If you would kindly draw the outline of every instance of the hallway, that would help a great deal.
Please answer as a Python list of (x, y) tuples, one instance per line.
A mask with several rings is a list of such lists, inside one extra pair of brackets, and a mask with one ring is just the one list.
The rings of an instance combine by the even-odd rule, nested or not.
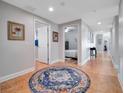
[(86, 72), (87, 74), (88, 72), (88, 74), (91, 79), (91, 85), (89, 91), (88, 89), (88, 93), (122, 93), (120, 86), (120, 84), (118, 80), (117, 73), (113, 66), (110, 56), (109, 56), (106, 54), (99, 54), (97, 59), (95, 60), (90, 60), (86, 65), (82, 66), (82, 70)]
[[(0, 0), (0, 27), (1, 25), (0, 34), (0, 73), (0, 93), (44, 93), (44, 91), (48, 93), (55, 91), (54, 93), (122, 93), (123, 89), (123, 25), (123, 0), (19, 0)], [(97, 56), (97, 58), (90, 59), (90, 56)], [(44, 73), (48, 71), (47, 75)], [(53, 68), (54, 70), (50, 69)], [(72, 35), (69, 34), (72, 33)]]
[(88, 89), (87, 93), (122, 93), (122, 91), (118, 80), (116, 71), (113, 66), (110, 56), (107, 54), (99, 54), (97, 58), (95, 60), (93, 59), (88, 62), (84, 65), (82, 66), (78, 66), (74, 64), (70, 64), (68, 61), (67, 63), (59, 62), (55, 64), (51, 65), (43, 64), (39, 62), (36, 62), (36, 70), (34, 72), (30, 73), (27, 74), (11, 80), (4, 82), (1, 84), (0, 83), (1, 91), (0, 93), (31, 93), (31, 91), (29, 89), (28, 85), (28, 81), (32, 74), (38, 70), (44, 68), (44, 67), (60, 65), (66, 65), (80, 68), (81, 69), (88, 74), (91, 80), (91, 84), (89, 89)]

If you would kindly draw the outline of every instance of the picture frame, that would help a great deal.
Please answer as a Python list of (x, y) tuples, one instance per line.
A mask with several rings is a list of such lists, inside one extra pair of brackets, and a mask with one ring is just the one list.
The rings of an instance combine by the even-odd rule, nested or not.
[(53, 42), (58, 42), (59, 37), (58, 36), (58, 32), (53, 31)]
[(25, 40), (25, 25), (23, 24), (18, 23), (10, 21), (8, 21), (8, 40)]

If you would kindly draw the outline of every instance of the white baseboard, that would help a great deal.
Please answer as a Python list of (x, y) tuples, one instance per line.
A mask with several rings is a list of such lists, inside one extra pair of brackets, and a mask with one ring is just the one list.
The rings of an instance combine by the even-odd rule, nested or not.
[(115, 64), (113, 57), (111, 55), (112, 63), (118, 74), (118, 76), (117, 76), (122, 89), (123, 91), (123, 81), (121, 81), (121, 79), (119, 69), (119, 65)]
[(31, 72), (35, 70), (35, 67), (30, 67), (32, 68), (29, 68), (19, 72), (8, 75), (1, 77), (0, 78), (0, 83), (1, 83), (8, 80), (18, 77), (27, 73)]
[(88, 57), (88, 58), (84, 60), (81, 64), (82, 65), (86, 64), (89, 59), (90, 61), (90, 57)]
[[(50, 63), (51, 64), (53, 64), (59, 62), (64, 62), (66, 60), (62, 59), (57, 59), (59, 60), (55, 60)], [(84, 62), (79, 65), (84, 65), (89, 59), (90, 61), (90, 57), (89, 57), (83, 61)]]
[(118, 79), (122, 89), (123, 91), (123, 83), (120, 78), (120, 74), (118, 74)]
[(66, 60), (60, 59), (56, 60), (55, 60), (50, 63), (51, 64), (53, 64), (59, 62), (64, 62)]
[(112, 61), (112, 63), (114, 67), (117, 71), (118, 73), (119, 65), (115, 64), (113, 57), (111, 57)]

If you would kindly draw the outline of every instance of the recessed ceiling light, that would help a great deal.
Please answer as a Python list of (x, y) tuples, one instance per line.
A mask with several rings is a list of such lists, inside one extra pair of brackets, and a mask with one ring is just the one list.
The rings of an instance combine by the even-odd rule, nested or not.
[(49, 7), (48, 11), (49, 10), (51, 12), (55, 11), (54, 10), (54, 8), (53, 7)]
[(99, 22), (96, 24), (100, 25), (103, 23)]

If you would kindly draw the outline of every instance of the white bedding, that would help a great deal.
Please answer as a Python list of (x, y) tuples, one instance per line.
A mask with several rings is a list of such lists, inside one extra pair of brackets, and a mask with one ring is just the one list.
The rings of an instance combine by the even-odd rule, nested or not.
[(68, 57), (77, 58), (77, 50), (65, 50), (65, 57)]

